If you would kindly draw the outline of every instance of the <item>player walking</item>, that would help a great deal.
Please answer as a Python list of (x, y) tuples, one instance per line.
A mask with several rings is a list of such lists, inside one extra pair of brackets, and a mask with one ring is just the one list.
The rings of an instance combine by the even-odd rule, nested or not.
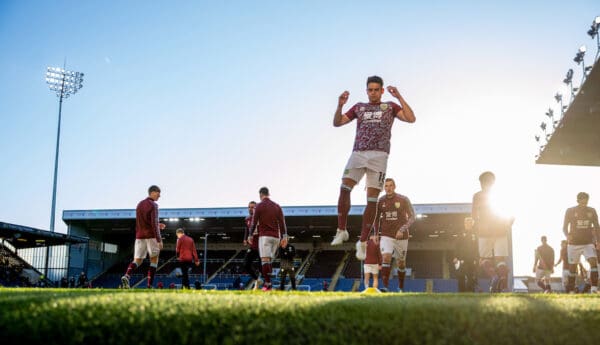
[(385, 195), (380, 198), (377, 209), (378, 221), (375, 225), (381, 236), (380, 243), (380, 248), (382, 255), (382, 271), (381, 273), (382, 281), (385, 291), (389, 288), (389, 280), (391, 268), (392, 257), (394, 257), (398, 266), (398, 272), (399, 288), (401, 292), (404, 288), (404, 283), (406, 272), (406, 257), (409, 235), (409, 228), (413, 223), (415, 219), (414, 210), (410, 201), (407, 197), (395, 192), (395, 181), (391, 178), (386, 178), (384, 187), (385, 191)]
[(547, 244), (547, 237), (542, 235), (541, 239), (542, 245), (538, 246), (535, 251), (535, 257), (534, 262), (533, 271), (536, 275), (536, 283), (543, 291), (547, 293), (551, 292), (551, 288), (550, 281), (551, 275), (554, 271), (554, 249)]
[[(250, 229), (252, 224), (252, 219), (254, 214), (254, 210), (256, 206), (256, 201), (250, 201), (248, 205), (248, 215), (245, 219), (245, 223), (246, 227), (243, 245), (248, 246), (244, 260), (244, 267), (245, 271), (249, 274), (254, 281), (254, 290), (257, 290), (261, 282), (259, 278), (260, 270), (255, 268), (255, 262), (260, 261), (260, 257), (258, 247), (258, 238), (256, 229), (254, 233), (250, 233)], [(255, 241), (247, 241), (252, 236), (254, 236)]]
[(159, 223), (158, 206), (156, 202), (160, 197), (161, 191), (158, 186), (153, 185), (149, 187), (148, 192), (149, 196), (145, 199), (139, 202), (136, 208), (136, 238), (134, 246), (134, 260), (129, 265), (125, 274), (121, 278), (122, 287), (126, 289), (130, 288), (130, 276), (132, 272), (140, 266), (144, 258), (149, 254), (150, 260), (150, 264), (147, 275), (147, 288), (153, 287), (153, 281), (157, 268), (159, 255), (160, 251), (163, 247), (160, 231), (166, 227), (164, 223)]
[(595, 293), (598, 289), (598, 278), (597, 255), (596, 250), (600, 248), (597, 242), (597, 232), (599, 228), (597, 212), (594, 208), (588, 207), (589, 195), (583, 191), (577, 194), (577, 206), (567, 209), (564, 220), (563, 230), (568, 242), (567, 249), (570, 268), (570, 274), (567, 287), (567, 292), (573, 291), (575, 287), (575, 281), (577, 269), (577, 265), (580, 261), (581, 254), (590, 263), (590, 270), (591, 292)]
[[(267, 187), (262, 187), (259, 191), (261, 202), (256, 206), (250, 230), (251, 235), (257, 227), (258, 229), (258, 238), (259, 254), (261, 258), (262, 274), (264, 281), (263, 291), (270, 291), (272, 287), (271, 283), (272, 261), (275, 256), (280, 245), (284, 247), (287, 245), (287, 231), (283, 214), (281, 207), (270, 199), (269, 195), (269, 191)], [(249, 237), (250, 244), (255, 240), (253, 235)]]

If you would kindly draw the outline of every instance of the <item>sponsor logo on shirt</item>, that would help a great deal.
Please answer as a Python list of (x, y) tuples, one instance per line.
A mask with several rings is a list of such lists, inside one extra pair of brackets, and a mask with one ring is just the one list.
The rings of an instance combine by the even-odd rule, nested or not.
[(590, 220), (577, 220), (576, 224), (576, 228), (579, 229), (588, 229), (590, 226)]
[(383, 112), (381, 111), (367, 111), (363, 113), (363, 122), (370, 123), (377, 122), (381, 122), (381, 119), (383, 115)]
[(386, 220), (397, 220), (398, 218), (398, 212), (396, 211), (387, 211), (385, 212), (386, 216)]

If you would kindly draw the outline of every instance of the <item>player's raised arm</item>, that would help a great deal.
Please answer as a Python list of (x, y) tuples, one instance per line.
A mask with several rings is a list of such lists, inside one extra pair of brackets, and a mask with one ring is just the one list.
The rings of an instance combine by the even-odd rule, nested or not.
[(417, 120), (412, 109), (409, 105), (404, 99), (399, 92), (396, 87), (392, 86), (387, 87), (388, 92), (400, 102), (402, 109), (397, 112), (396, 116), (401, 120), (406, 122), (413, 123)]
[(346, 124), (350, 122), (351, 121), (347, 116), (342, 114), (342, 110), (343, 106), (347, 101), (349, 96), (349, 91), (345, 91), (339, 96), (338, 101), (338, 105), (336, 111), (334, 115), (333, 123), (334, 127), (338, 127)]

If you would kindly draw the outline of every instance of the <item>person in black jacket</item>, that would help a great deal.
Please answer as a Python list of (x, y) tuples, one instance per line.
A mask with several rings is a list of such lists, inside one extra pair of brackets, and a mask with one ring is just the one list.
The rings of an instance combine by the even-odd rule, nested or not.
[(474, 221), (472, 217), (467, 217), (464, 221), (465, 230), (458, 235), (456, 242), (456, 251), (453, 261), (455, 269), (455, 275), (458, 282), (458, 292), (474, 292), (477, 285), (478, 251), (478, 242), (473, 230)]
[(281, 276), (280, 291), (285, 289), (286, 276), (289, 275), (291, 283), (292, 290), (296, 290), (295, 267), (294, 268), (295, 247), (288, 243), (284, 246), (282, 245), (279, 251), (280, 259), (280, 272)]

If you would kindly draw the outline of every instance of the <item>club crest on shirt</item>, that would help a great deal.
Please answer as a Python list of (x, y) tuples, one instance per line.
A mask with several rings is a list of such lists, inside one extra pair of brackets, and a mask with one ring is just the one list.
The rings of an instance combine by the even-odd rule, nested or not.
[(365, 111), (365, 107), (363, 106), (362, 105), (359, 109), (359, 111)]
[(388, 108), (389, 107), (387, 103), (384, 103), (380, 104), (380, 109), (383, 111), (387, 110)]
[(395, 202), (395, 204), (394, 204), (397, 209), (399, 209), (401, 204), (400, 202)]

